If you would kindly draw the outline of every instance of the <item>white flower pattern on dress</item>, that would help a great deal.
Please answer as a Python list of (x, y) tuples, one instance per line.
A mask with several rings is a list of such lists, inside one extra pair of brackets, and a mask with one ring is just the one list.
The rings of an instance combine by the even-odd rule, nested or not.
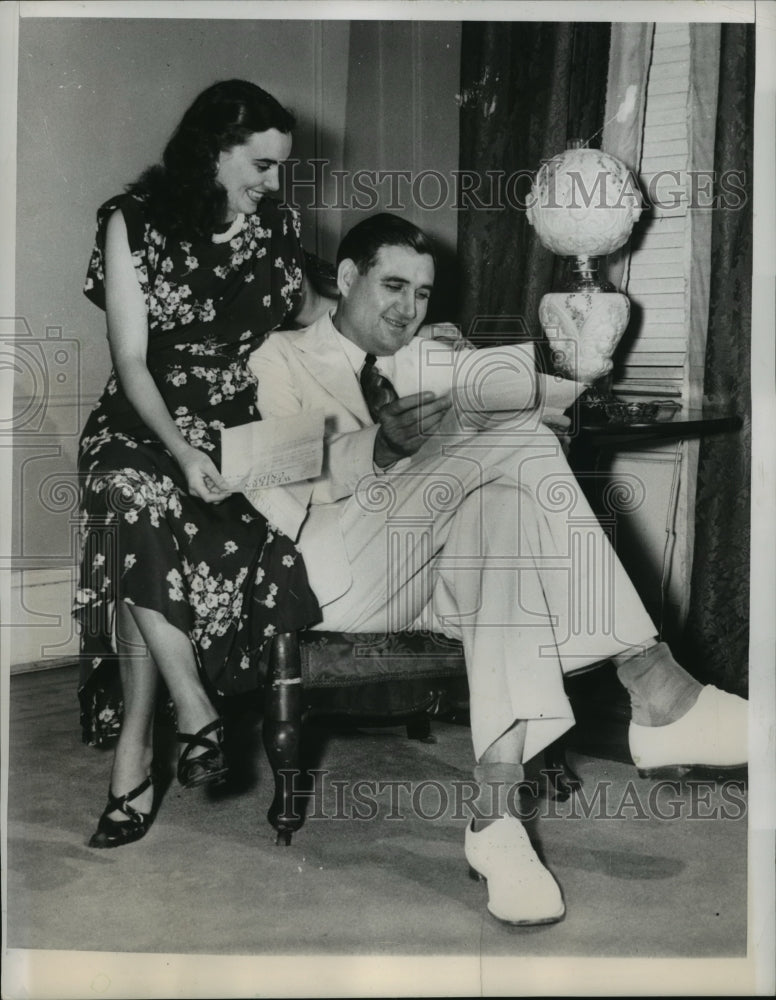
[(182, 580), (180, 572), (176, 569), (172, 569), (167, 573), (166, 580), (170, 583), (169, 594), (171, 600), (176, 601), (184, 601), (184, 594), (182, 586)]
[[(97, 631), (81, 635), (95, 681), (112, 660), (115, 649), (110, 628), (116, 600), (156, 608), (193, 640), (202, 666), (219, 692), (239, 678), (242, 685), (258, 683), (259, 652), (282, 623), (284, 632), (312, 622), (317, 609), (292, 542), (271, 528), (239, 493), (215, 507), (189, 495), (183, 475), (161, 443), (134, 419), (114, 372), (81, 438), (82, 507), (78, 521), (88, 562), (83, 562), (73, 607), (83, 627), (97, 620)], [(108, 217), (118, 208), (124, 211), (134, 270), (148, 309), (148, 367), (186, 442), (220, 461), (220, 430), (256, 418), (255, 381), (246, 360), (268, 331), (280, 327), (301, 298), (302, 267), (298, 212), (269, 203), (247, 219), (242, 231), (226, 245), (206, 240), (168, 240), (145, 219), (141, 199), (127, 194), (104, 205), (98, 218), (98, 236), (84, 288), (91, 300), (104, 309), (104, 235)], [(85, 741), (99, 743), (117, 735), (122, 703), (97, 684), (82, 705)]]

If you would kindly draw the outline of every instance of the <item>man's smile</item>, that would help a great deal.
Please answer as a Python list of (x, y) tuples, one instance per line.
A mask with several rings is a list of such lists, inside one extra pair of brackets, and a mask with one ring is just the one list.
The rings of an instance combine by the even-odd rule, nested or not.
[(383, 318), (388, 325), (394, 328), (399, 330), (403, 330), (408, 324), (409, 320), (399, 320), (395, 318), (384, 316)]

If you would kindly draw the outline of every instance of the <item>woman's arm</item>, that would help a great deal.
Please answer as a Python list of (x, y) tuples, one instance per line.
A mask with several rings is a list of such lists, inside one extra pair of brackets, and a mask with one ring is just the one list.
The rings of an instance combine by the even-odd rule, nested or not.
[(336, 307), (336, 299), (323, 295), (316, 290), (305, 274), (303, 279), (301, 304), (293, 316), (294, 324), (299, 327), (305, 327), (311, 324), (326, 312)]
[(206, 454), (188, 444), (175, 423), (147, 367), (148, 324), (145, 300), (136, 276), (129, 247), (125, 222), (121, 210), (116, 210), (109, 220), (106, 234), (105, 261), (106, 307), (109, 343), (114, 366), (127, 397), (145, 424), (157, 435), (179, 464), (185, 476), (191, 493), (209, 502), (223, 500), (229, 492), (213, 462)]

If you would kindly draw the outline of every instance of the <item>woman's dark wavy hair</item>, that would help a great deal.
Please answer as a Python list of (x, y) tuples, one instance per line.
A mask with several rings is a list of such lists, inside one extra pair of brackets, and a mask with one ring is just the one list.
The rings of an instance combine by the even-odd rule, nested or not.
[(165, 235), (199, 237), (211, 235), (222, 223), (227, 205), (227, 192), (215, 179), (219, 154), (245, 142), (253, 134), (273, 129), (288, 134), (295, 126), (295, 118), (270, 94), (255, 84), (238, 79), (216, 82), (200, 94), (185, 113), (164, 151), (162, 162), (147, 169), (127, 190), (146, 199), (149, 221)]

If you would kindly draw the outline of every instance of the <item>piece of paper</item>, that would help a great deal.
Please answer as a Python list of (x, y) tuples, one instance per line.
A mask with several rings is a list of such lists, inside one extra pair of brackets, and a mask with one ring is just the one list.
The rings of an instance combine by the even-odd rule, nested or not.
[(536, 400), (535, 366), (532, 343), (488, 348), (453, 350), (449, 344), (430, 340), (416, 340), (410, 344), (411, 349), (392, 359), (393, 369), (386, 363), (386, 370), (400, 397), (428, 390), (438, 396), (452, 392), (456, 409), (466, 411), (522, 410), (534, 407)]
[(323, 455), (324, 417), (322, 411), (316, 410), (290, 417), (261, 420), (223, 430), (221, 440), (221, 474), (231, 489), (246, 491), (293, 483), (317, 477), (321, 474)]
[(431, 391), (438, 395), (452, 393), (456, 410), (482, 412), (519, 411), (541, 407), (545, 413), (562, 413), (587, 388), (586, 384), (536, 372), (534, 348), (532, 343), (453, 351), (449, 345), (430, 340), (424, 340), (413, 343), (414, 351), (406, 351), (392, 361), (395, 369), (385, 366), (400, 397), (422, 391)]

